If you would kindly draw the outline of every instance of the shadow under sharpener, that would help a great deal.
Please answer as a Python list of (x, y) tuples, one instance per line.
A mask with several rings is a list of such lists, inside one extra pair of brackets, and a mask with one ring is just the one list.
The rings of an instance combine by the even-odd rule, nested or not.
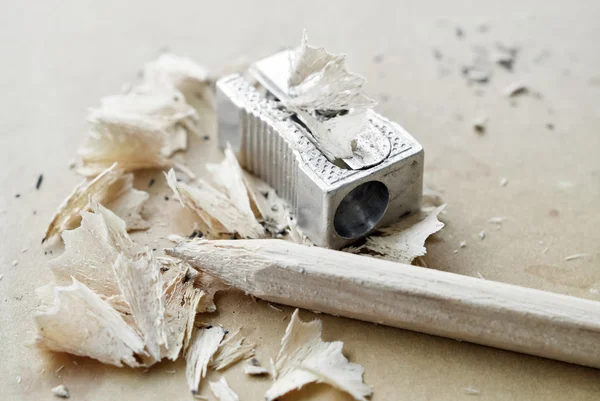
[(346, 165), (330, 161), (311, 140), (310, 134), (289, 111), (285, 110), (271, 93), (259, 90), (240, 74), (232, 74), (217, 81), (218, 145), (224, 147), (230, 143), (242, 167), (270, 184), (282, 198), (288, 202), (300, 228), (309, 239), (319, 246), (337, 249), (367, 235), (376, 229), (396, 222), (405, 215), (419, 210), (421, 203), (424, 153), (421, 145), (399, 125), (370, 110), (369, 115), (370, 129), (374, 129), (380, 137), (389, 140), (384, 157), (374, 165), (359, 169), (350, 168)]

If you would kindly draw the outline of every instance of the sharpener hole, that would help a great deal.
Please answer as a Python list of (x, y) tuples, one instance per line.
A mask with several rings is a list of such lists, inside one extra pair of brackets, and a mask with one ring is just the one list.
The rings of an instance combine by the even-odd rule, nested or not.
[(370, 181), (362, 184), (350, 191), (343, 199), (338, 206), (334, 216), (334, 228), (338, 235), (347, 239), (351, 239), (359, 237), (371, 231), (382, 218), (387, 208), (389, 199), (389, 192), (385, 184), (378, 181)]

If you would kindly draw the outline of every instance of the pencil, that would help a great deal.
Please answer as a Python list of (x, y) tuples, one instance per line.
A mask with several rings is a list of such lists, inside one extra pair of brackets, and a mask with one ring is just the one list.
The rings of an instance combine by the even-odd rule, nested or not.
[(256, 297), (267, 301), (470, 342), (593, 367), (600, 368), (600, 303), (579, 298), (408, 265), (317, 247), (311, 247), (280, 240), (196, 240), (179, 243), (175, 248), (165, 250), (167, 254), (183, 259), (198, 269), (219, 278), (229, 285)]

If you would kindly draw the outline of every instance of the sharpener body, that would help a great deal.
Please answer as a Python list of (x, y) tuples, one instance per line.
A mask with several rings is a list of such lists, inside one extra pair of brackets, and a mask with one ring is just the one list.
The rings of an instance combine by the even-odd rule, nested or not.
[(218, 136), (219, 145), (224, 148), (228, 142), (237, 154), (241, 165), (248, 171), (269, 183), (291, 206), (300, 228), (316, 245), (336, 249), (348, 244), (368, 234), (377, 228), (395, 223), (402, 217), (419, 209), (421, 203), (424, 153), (422, 146), (399, 125), (390, 121), (373, 111), (369, 111), (369, 123), (389, 141), (390, 145), (389, 155), (376, 165), (362, 169), (354, 169), (334, 164), (323, 155), (311, 140), (306, 128), (300, 124), (274, 99), (261, 93), (241, 74), (232, 74), (217, 81)]

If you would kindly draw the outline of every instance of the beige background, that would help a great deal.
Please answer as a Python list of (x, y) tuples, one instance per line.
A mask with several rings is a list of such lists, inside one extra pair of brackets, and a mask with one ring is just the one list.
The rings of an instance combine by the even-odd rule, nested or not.
[[(96, 104), (101, 96), (118, 92), (123, 83), (133, 81), (139, 68), (165, 48), (217, 69), (243, 55), (251, 59), (264, 56), (284, 46), (297, 44), (305, 26), (313, 43), (326, 45), (331, 50), (348, 53), (352, 69), (368, 77), (367, 92), (380, 99), (379, 111), (404, 125), (426, 148), (426, 182), (443, 193), (447, 202), (446, 227), (429, 245), (428, 264), (432, 268), (600, 300), (600, 46), (600, 2), (594, 0), (412, 1), (236, 1), (76, 1), (3, 1), (0, 17), (1, 75), (0, 139), (1, 159), (0, 270), (0, 393), (3, 400), (52, 400), (51, 387), (64, 382), (75, 400), (189, 400), (181, 363), (165, 363), (146, 371), (106, 367), (92, 360), (42, 352), (29, 345), (34, 337), (31, 315), (36, 305), (33, 290), (51, 279), (44, 263), (62, 250), (60, 246), (41, 247), (40, 240), (53, 211), (80, 179), (66, 167), (84, 136), (86, 107)], [(366, 368), (365, 381), (374, 387), (374, 400), (600, 400), (600, 371), (406, 331), (321, 315), (326, 340), (344, 340), (346, 355)], [(231, 293), (218, 298), (219, 314), (209, 318), (232, 329), (242, 326), (244, 334), (257, 343), (258, 358), (265, 363), (275, 354), (291, 310), (279, 312), (240, 294)], [(491, 49), (496, 41), (521, 45), (514, 75), (498, 68), (488, 86), (468, 86), (460, 73), (461, 66), (470, 61), (476, 44)], [(140, 242), (159, 246), (153, 240), (168, 232), (191, 233), (192, 217), (163, 195), (169, 194), (159, 171), (138, 174), (137, 186), (144, 190), (150, 177), (158, 179), (146, 214), (154, 221), (168, 219), (171, 226), (135, 236)], [(244, 377), (239, 365), (224, 374), (243, 400), (261, 400), (269, 381)], [(542, 96), (522, 96), (511, 102), (501, 94), (503, 86), (520, 78)], [(219, 158), (198, 139), (187, 158), (196, 171), (208, 158)], [(317, 385), (294, 397), (346, 399), (344, 395)], [(482, 137), (473, 133), (469, 123), (479, 112), (489, 115), (488, 131)], [(498, 230), (486, 221), (495, 215), (509, 218)], [(566, 263), (565, 256), (585, 252), (589, 256)], [(45, 174), (40, 191), (33, 188), (39, 173)], [(469, 386), (481, 391), (476, 397), (464, 393)], [(433, 58), (434, 48), (443, 54), (441, 62)], [(498, 185), (502, 176), (510, 179), (506, 188)], [(489, 234), (482, 242), (477, 235), (482, 228)], [(469, 246), (452, 254), (463, 239)], [(464, 38), (456, 38), (455, 27), (462, 27)], [(478, 32), (481, 23), (490, 26), (488, 32)], [(301, 313), (305, 320), (316, 317), (309, 312)]]

